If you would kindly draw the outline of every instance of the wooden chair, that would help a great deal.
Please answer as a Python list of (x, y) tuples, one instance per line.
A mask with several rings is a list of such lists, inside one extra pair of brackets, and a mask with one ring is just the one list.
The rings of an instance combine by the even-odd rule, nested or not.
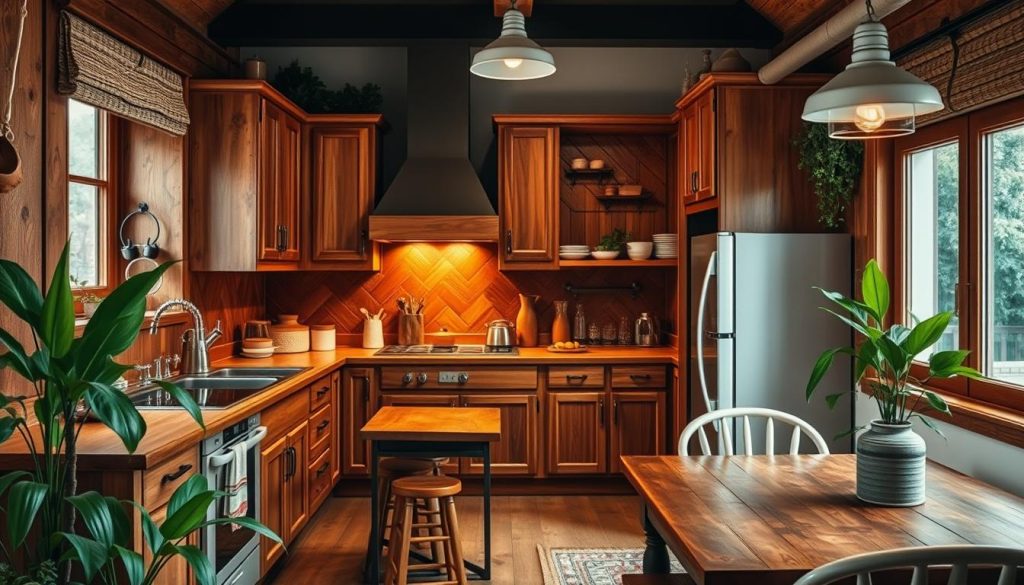
[(678, 452), (681, 456), (689, 456), (688, 445), (693, 435), (697, 434), (703, 456), (712, 454), (707, 434), (704, 429), (706, 425), (720, 422), (720, 449), (724, 450), (724, 455), (730, 456), (735, 454), (734, 443), (730, 426), (733, 419), (743, 418), (743, 442), (745, 455), (753, 455), (752, 437), (750, 422), (751, 417), (766, 419), (765, 442), (765, 454), (775, 454), (774, 445), (775, 421), (781, 421), (794, 427), (790, 439), (789, 454), (798, 454), (802, 434), (806, 434), (820, 454), (829, 454), (829, 450), (821, 434), (805, 421), (793, 415), (781, 411), (765, 408), (744, 407), (718, 410), (697, 417), (685, 427), (679, 439)]
[(951, 568), (948, 585), (966, 585), (969, 567), (1001, 567), (997, 585), (1011, 585), (1017, 582), (1018, 567), (1024, 566), (1024, 549), (996, 546), (966, 545), (937, 546), (904, 548), (852, 556), (823, 565), (811, 571), (796, 581), (795, 585), (823, 585), (855, 577), (857, 585), (871, 585), (873, 573), (903, 569), (913, 569), (910, 585), (924, 585), (928, 583), (929, 569), (935, 567), (947, 567)]
[[(408, 585), (410, 571), (442, 571), (442, 581), (429, 581), (441, 585), (466, 585), (466, 574), (463, 559), (458, 524), (453, 497), (461, 491), (461, 482), (457, 479), (445, 476), (413, 476), (395, 480), (392, 484), (392, 490), (395, 496), (395, 517), (391, 530), (385, 569), (384, 585)], [(411, 546), (419, 543), (440, 543), (444, 549), (443, 561), (438, 562), (411, 564), (410, 559)], [(437, 510), (427, 514), (427, 523), (417, 522), (417, 517), (425, 514), (416, 508), (416, 500), (437, 500), (441, 502)], [(431, 529), (430, 535), (413, 537), (414, 532), (424, 528)], [(417, 584), (427, 582), (416, 579)]]

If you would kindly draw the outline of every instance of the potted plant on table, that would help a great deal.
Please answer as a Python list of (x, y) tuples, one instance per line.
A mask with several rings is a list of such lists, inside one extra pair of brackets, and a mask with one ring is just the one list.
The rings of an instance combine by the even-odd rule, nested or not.
[[(24, 269), (12, 262), (0, 259), (0, 303), (29, 327), (34, 348), (27, 349), (10, 333), (0, 328), (0, 369), (7, 368), (26, 382), (34, 395), (30, 398), (0, 394), (0, 444), (17, 435), (24, 442), (31, 461), (28, 470), (12, 471), (0, 476), (0, 496), (5, 495), (6, 531), (0, 567), (0, 585), (29, 583), (62, 584), (70, 581), (74, 562), (86, 582), (117, 583), (122, 574), (131, 585), (151, 584), (170, 558), (178, 554), (186, 558), (200, 583), (213, 585), (216, 576), (205, 554), (192, 545), (183, 544), (188, 535), (207, 524), (206, 511), (223, 494), (210, 487), (203, 476), (192, 477), (176, 490), (169, 501), (167, 519), (158, 527), (139, 504), (122, 501), (93, 492), (77, 493), (78, 435), (91, 417), (111, 430), (132, 453), (146, 433), (146, 423), (128, 396), (113, 385), (132, 366), (116, 363), (113, 358), (129, 348), (139, 334), (145, 314), (146, 294), (171, 264), (129, 278), (100, 303), (79, 339), (75, 337), (74, 301), (68, 271), (68, 250), (66, 246), (44, 295)], [(203, 424), (200, 410), (191, 396), (172, 382), (153, 381), (177, 400), (199, 425)], [(148, 566), (133, 548), (130, 507), (138, 508), (143, 541), (153, 554)], [(247, 527), (277, 541), (278, 537), (267, 528), (247, 518), (231, 518), (229, 522)], [(29, 422), (29, 406), (36, 421)]]
[(87, 280), (80, 280), (72, 274), (69, 279), (74, 288), (77, 292), (76, 300), (82, 305), (83, 313), (86, 318), (92, 318), (92, 317), (103, 298), (85, 288), (88, 284)]
[[(839, 309), (822, 308), (851, 327), (862, 338), (859, 347), (846, 346), (825, 350), (816, 361), (806, 388), (808, 401), (839, 354), (852, 356), (855, 366), (855, 388), (867, 386), (879, 412), (879, 417), (866, 426), (857, 426), (844, 435), (865, 431), (857, 438), (857, 497), (866, 502), (889, 506), (913, 506), (925, 502), (925, 441), (912, 430), (911, 423), (914, 418), (941, 435), (941, 431), (920, 411), (929, 409), (951, 416), (948, 405), (939, 395), (926, 389), (929, 380), (955, 377), (982, 378), (978, 371), (963, 364), (969, 351), (958, 349), (933, 352), (928, 357), (928, 375), (921, 380), (912, 373), (912, 363), (938, 342), (952, 319), (953, 312), (942, 312), (918, 322), (912, 327), (895, 323), (885, 330), (884, 325), (890, 302), (889, 283), (874, 259), (864, 269), (861, 301), (851, 299), (837, 292), (821, 290), (822, 294)], [(826, 401), (831, 409), (847, 392), (828, 395)]]

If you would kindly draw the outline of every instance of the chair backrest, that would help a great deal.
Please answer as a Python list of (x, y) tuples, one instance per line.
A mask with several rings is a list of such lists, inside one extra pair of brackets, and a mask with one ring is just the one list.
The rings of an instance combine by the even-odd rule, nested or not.
[(736, 454), (732, 435), (731, 424), (734, 419), (742, 418), (743, 447), (745, 455), (754, 455), (750, 418), (766, 418), (765, 439), (765, 454), (774, 454), (775, 421), (781, 421), (792, 426), (793, 430), (790, 439), (789, 454), (799, 454), (801, 435), (805, 433), (821, 454), (829, 454), (829, 450), (821, 434), (807, 422), (791, 414), (768, 408), (743, 407), (717, 410), (697, 417), (684, 428), (679, 440), (678, 453), (684, 456), (689, 455), (688, 445), (693, 435), (697, 434), (703, 455), (712, 455), (710, 444), (704, 427), (709, 424), (722, 423), (716, 425), (720, 433), (720, 448), (725, 452), (718, 454), (731, 455)]
[(855, 576), (857, 585), (871, 585), (871, 573), (890, 570), (913, 568), (910, 585), (927, 585), (930, 567), (951, 567), (948, 585), (966, 585), (969, 566), (1001, 567), (997, 585), (1011, 585), (1015, 583), (1019, 565), (1024, 567), (1024, 549), (996, 546), (964, 545), (938, 546), (904, 548), (852, 556), (829, 563), (812, 570), (797, 581), (794, 585), (824, 585)]

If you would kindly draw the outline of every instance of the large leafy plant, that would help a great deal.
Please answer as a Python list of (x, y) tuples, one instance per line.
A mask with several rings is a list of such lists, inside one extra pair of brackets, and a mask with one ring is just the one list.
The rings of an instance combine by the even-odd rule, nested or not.
[[(77, 495), (77, 439), (88, 418), (95, 418), (116, 434), (129, 452), (134, 452), (146, 431), (146, 423), (130, 399), (113, 384), (132, 366), (115, 362), (114, 357), (128, 349), (138, 336), (145, 316), (146, 294), (171, 264), (129, 278), (101, 302), (79, 338), (75, 336), (74, 302), (68, 271), (68, 249), (66, 245), (44, 295), (29, 275), (17, 264), (0, 258), (0, 302), (29, 327), (32, 338), (31, 351), (7, 331), (0, 329), (0, 368), (9, 368), (32, 388), (33, 397), (0, 395), (0, 443), (18, 434), (24, 442), (31, 461), (30, 470), (10, 472), (0, 478), (0, 495), (6, 494), (6, 547), (0, 549), (7, 563), (13, 562), (13, 549), (24, 548), (25, 570), (36, 578), (55, 574), (59, 583), (70, 578), (70, 561), (77, 558), (91, 581), (99, 548), (76, 533), (76, 514), (80, 516), (96, 542), (102, 543), (124, 565), (133, 585), (146, 582), (135, 578), (141, 559), (112, 546), (129, 547), (127, 526), (116, 515), (112, 502), (100, 507), (96, 495)], [(194, 525), (200, 511), (203, 516), (216, 494), (198, 489), (198, 483), (189, 482), (175, 493), (177, 515), (172, 513), (159, 529), (160, 539), (152, 535), (151, 521), (143, 526), (148, 542), (156, 555), (183, 554), (195, 567), (199, 560), (187, 547), (164, 548), (180, 539), (179, 532)], [(199, 425), (203, 425), (200, 410), (192, 398), (174, 383), (154, 381), (176, 398)], [(39, 529), (33, 546), (26, 545), (33, 528)], [(28, 421), (29, 399), (36, 423)], [(0, 571), (0, 577), (11, 572), (9, 565)]]
[[(909, 423), (911, 418), (918, 417), (926, 426), (942, 434), (932, 421), (921, 415), (919, 407), (930, 408), (947, 415), (951, 414), (947, 403), (939, 396), (925, 387), (929, 380), (955, 377), (982, 378), (981, 373), (963, 363), (970, 352), (960, 349), (934, 352), (928, 358), (928, 374), (922, 379), (913, 375), (912, 362), (939, 341), (953, 316), (953, 312), (942, 312), (918, 322), (912, 327), (896, 324), (884, 329), (885, 318), (890, 306), (890, 289), (888, 281), (874, 259), (865, 267), (862, 283), (862, 300), (851, 299), (838, 292), (819, 290), (838, 310), (822, 308), (848, 325), (862, 337), (859, 348), (846, 346), (825, 350), (816, 361), (806, 388), (806, 396), (809, 401), (815, 390), (834, 362), (836, 356), (842, 354), (852, 356), (855, 363), (855, 380), (858, 385), (866, 381), (878, 408), (880, 422), (895, 425)], [(846, 392), (826, 396), (826, 401), (831, 409)], [(850, 432), (856, 432), (865, 427), (857, 427)]]

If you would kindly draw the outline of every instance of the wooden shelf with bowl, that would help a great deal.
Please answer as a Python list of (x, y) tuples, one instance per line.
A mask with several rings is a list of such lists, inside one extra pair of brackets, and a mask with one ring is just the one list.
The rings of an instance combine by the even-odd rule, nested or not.
[(608, 260), (587, 259), (577, 260), (569, 260), (563, 259), (559, 261), (559, 268), (669, 268), (674, 268), (678, 266), (678, 258), (651, 258), (644, 260), (618, 259)]
[(596, 181), (601, 184), (610, 179), (614, 179), (614, 170), (607, 167), (603, 167), (598, 169), (565, 169), (565, 177), (569, 180), (571, 185), (575, 185), (579, 181)]

